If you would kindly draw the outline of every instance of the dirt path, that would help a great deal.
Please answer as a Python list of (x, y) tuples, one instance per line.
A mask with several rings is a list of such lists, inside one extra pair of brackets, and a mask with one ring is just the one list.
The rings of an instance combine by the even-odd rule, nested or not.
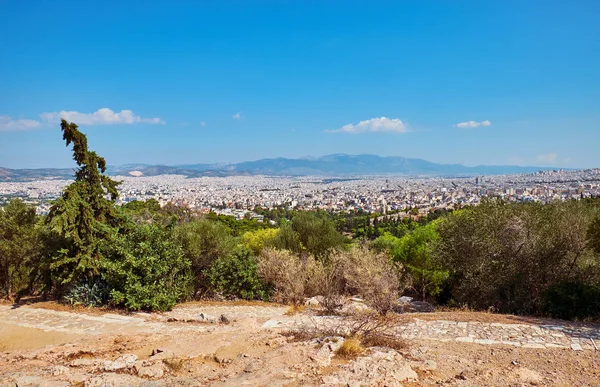
[(280, 333), (310, 324), (340, 325), (344, 322), (342, 317), (317, 316), (310, 312), (287, 315), (287, 307), (268, 305), (235, 305), (225, 304), (189, 304), (180, 306), (165, 314), (140, 314), (84, 313), (41, 309), (34, 306), (0, 306), (0, 386), (108, 386), (115, 385), (150, 386), (164, 385), (277, 386), (342, 386), (379, 385), (510, 386), (519, 385), (600, 386), (600, 354), (593, 346), (600, 344), (600, 330), (597, 326), (540, 320), (513, 322), (505, 316), (475, 314), (453, 314), (404, 315), (394, 329), (407, 343), (407, 350), (398, 352), (381, 348), (371, 349), (355, 360), (340, 360), (333, 353), (342, 342), (308, 338), (306, 342), (292, 342)]
[[(229, 321), (245, 322), (246, 328), (251, 326), (257, 329), (289, 329), (308, 322), (306, 315), (286, 316), (287, 307), (259, 306), (193, 306), (176, 307), (173, 311), (161, 315), (140, 313), (129, 316), (108, 313), (97, 316), (79, 313), (49, 310), (26, 306), (14, 309), (9, 306), (0, 306), (0, 324), (7, 326), (13, 325), (25, 328), (33, 328), (47, 332), (58, 332), (73, 335), (128, 334), (141, 333), (160, 333), (165, 334), (184, 331), (204, 332), (215, 328), (212, 324), (218, 322), (222, 315)], [(595, 346), (600, 345), (600, 329), (596, 327), (569, 325), (483, 322), (475, 321), (423, 320), (416, 318), (405, 324), (398, 325), (396, 330), (399, 336), (412, 340), (422, 339), (499, 346), (505, 345), (535, 349), (556, 348), (570, 348), (574, 350), (595, 350)], [(169, 322), (197, 322), (197, 325), (173, 324)], [(315, 321), (332, 319), (325, 317), (313, 317)], [(5, 337), (0, 340), (0, 348)]]

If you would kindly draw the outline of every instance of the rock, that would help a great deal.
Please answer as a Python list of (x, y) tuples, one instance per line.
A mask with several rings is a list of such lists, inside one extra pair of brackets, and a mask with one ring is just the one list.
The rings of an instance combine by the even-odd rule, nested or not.
[(104, 371), (113, 372), (131, 367), (135, 364), (138, 359), (137, 355), (130, 354), (126, 354), (121, 356), (114, 361), (110, 362), (106, 362), (103, 367)]
[(283, 337), (277, 337), (267, 341), (265, 344), (266, 346), (275, 347), (279, 347), (287, 343), (287, 338)]
[(571, 349), (574, 351), (583, 351), (583, 349), (579, 343), (572, 343), (571, 345)]
[(92, 387), (133, 386), (139, 386), (143, 380), (141, 380), (133, 376), (125, 374), (108, 373), (93, 377), (86, 381), (84, 384), (85, 387)]
[(210, 323), (217, 323), (217, 318), (213, 316), (204, 314), (205, 313), (200, 313), (197, 318), (200, 321)]
[(309, 298), (303, 303), (307, 306), (319, 307), (321, 305), (321, 301), (319, 300), (319, 296), (314, 296), (316, 297)]
[(479, 371), (469, 370), (470, 369), (466, 369), (461, 372), (461, 373), (454, 377), (457, 379), (462, 380), (467, 380), (472, 379), (477, 376), (477, 375)]
[(56, 366), (54, 366), (49, 369), (49, 373), (54, 376), (57, 376), (69, 373), (69, 368), (64, 366), (58, 365)]
[(435, 361), (431, 360), (426, 360), (421, 364), (419, 365), (419, 369), (426, 371), (433, 371), (437, 369), (437, 364)]
[(165, 372), (164, 367), (161, 362), (153, 365), (147, 366), (143, 366), (137, 369), (137, 375), (144, 378), (153, 379), (159, 379), (163, 377)]
[(331, 362), (336, 350), (340, 348), (344, 340), (340, 337), (336, 337), (331, 340), (323, 345), (320, 349), (315, 356), (312, 357), (312, 360), (316, 362), (319, 366), (324, 367), (328, 366)]
[(359, 302), (353, 301), (351, 302), (346, 304), (342, 307), (341, 312), (344, 314), (349, 314), (365, 312), (369, 311), (373, 311), (372, 308), (371, 308), (362, 302)]
[(72, 367), (85, 367), (94, 366), (98, 365), (99, 361), (95, 359), (79, 358), (81, 359), (75, 359), (68, 364)]
[(418, 380), (418, 376), (416, 372), (407, 364), (405, 364), (397, 368), (393, 374), (394, 379), (399, 382), (408, 381), (414, 381)]
[(413, 297), (411, 297), (403, 296), (398, 299), (398, 302), (402, 304), (405, 303), (411, 303), (413, 299)]
[(263, 366), (263, 362), (259, 360), (253, 360), (244, 368), (244, 372), (248, 373), (252, 373), (261, 370)]
[(175, 357), (175, 353), (169, 350), (155, 349), (157, 350), (153, 350), (152, 354), (150, 357), (151, 360), (158, 360), (169, 359)]
[(15, 378), (15, 383), (17, 387), (34, 386), (39, 386), (41, 382), (41, 378), (37, 376), (30, 376), (24, 375)]
[(230, 322), (229, 318), (228, 318), (223, 314), (221, 314), (219, 318), (219, 322), (225, 324), (229, 324)]
[(81, 385), (85, 383), (88, 379), (89, 377), (90, 376), (79, 373), (74, 373), (76, 374), (71, 374), (67, 375), (67, 378), (69, 382), (73, 385)]
[(282, 322), (275, 320), (271, 319), (267, 321), (262, 325), (262, 328), (274, 328), (278, 327), (281, 323)]
[(233, 360), (233, 359), (219, 355), (214, 355), (213, 360), (218, 363), (221, 364), (228, 364), (232, 362)]
[(541, 375), (537, 372), (530, 369), (525, 368), (521, 368), (515, 372), (517, 373), (519, 379), (523, 382), (535, 385), (540, 384), (542, 383), (543, 379)]
[(427, 312), (427, 313), (435, 311), (435, 307), (431, 304), (427, 302), (419, 301), (415, 301), (411, 302), (411, 311), (416, 312), (424, 313)]

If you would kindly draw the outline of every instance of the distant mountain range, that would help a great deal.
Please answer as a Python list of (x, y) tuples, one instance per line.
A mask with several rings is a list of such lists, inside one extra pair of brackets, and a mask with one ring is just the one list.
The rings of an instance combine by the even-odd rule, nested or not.
[[(534, 173), (538, 171), (555, 169), (546, 167), (490, 166), (485, 165), (469, 167), (458, 164), (439, 164), (419, 159), (399, 157), (382, 157), (374, 155), (356, 155), (334, 154), (321, 157), (292, 159), (284, 158), (264, 159), (231, 164), (194, 164), (169, 166), (163, 165), (129, 164), (116, 167), (109, 165), (108, 170), (109, 175), (152, 176), (170, 174), (184, 175), (189, 177), (212, 176), (257, 175), (298, 176), (317, 175), (328, 176), (369, 175), (381, 175), (388, 174), (392, 175), (449, 176), (465, 176)], [(0, 168), (0, 181), (28, 181), (42, 179), (69, 179), (73, 177), (73, 169), (10, 169)]]

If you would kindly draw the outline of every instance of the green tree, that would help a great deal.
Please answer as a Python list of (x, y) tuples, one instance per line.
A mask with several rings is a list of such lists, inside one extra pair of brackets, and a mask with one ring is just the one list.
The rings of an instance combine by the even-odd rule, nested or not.
[(12, 199), (4, 208), (0, 208), (0, 291), (7, 299), (11, 299), (15, 292), (23, 289), (27, 285), (33, 266), (37, 261), (41, 248), (40, 234), (36, 225), (38, 220), (33, 207), (28, 206), (19, 199)]
[(441, 237), (436, 253), (443, 265), (450, 271), (449, 288), (452, 297), (456, 302), (480, 309), (494, 308), (504, 313), (537, 314), (541, 312), (545, 293), (554, 284), (581, 281), (594, 284), (598, 277), (598, 259), (587, 246), (587, 232), (597, 210), (583, 202), (576, 201), (560, 202), (545, 205), (533, 203), (527, 204), (510, 204), (495, 200), (488, 200), (478, 206), (456, 211), (440, 222), (438, 230)]
[[(341, 248), (346, 242), (346, 238), (336, 230), (335, 225), (324, 213), (304, 212), (299, 212), (292, 218), (291, 228), (297, 235), (304, 250), (318, 258), (324, 258), (332, 249)], [(295, 249), (290, 250), (295, 251)]]
[(87, 139), (74, 123), (70, 123), (63, 119), (60, 124), (67, 147), (73, 143), (73, 158), (78, 166), (75, 175), (75, 181), (66, 188), (61, 197), (54, 202), (47, 217), (47, 221), (52, 231), (59, 237), (65, 240), (64, 246), (52, 256), (48, 266), (54, 286), (60, 289), (83, 279), (90, 279), (98, 276), (103, 257), (100, 247), (100, 242), (110, 238), (114, 233), (114, 229), (123, 221), (114, 204), (118, 196), (117, 187), (119, 183), (106, 176), (106, 161), (88, 148)]
[(399, 239), (392, 251), (392, 255), (394, 260), (401, 263), (410, 275), (412, 286), (424, 302), (428, 296), (435, 296), (439, 294), (444, 283), (449, 278), (449, 272), (442, 267), (436, 260), (434, 255), (439, 236), (436, 230), (437, 226), (435, 222), (422, 227), (418, 227), (408, 234)]
[(273, 246), (278, 235), (281, 229), (270, 228), (268, 229), (264, 229), (253, 231), (248, 231), (242, 235), (242, 241), (245, 247), (253, 251), (253, 253), (258, 255), (263, 248)]

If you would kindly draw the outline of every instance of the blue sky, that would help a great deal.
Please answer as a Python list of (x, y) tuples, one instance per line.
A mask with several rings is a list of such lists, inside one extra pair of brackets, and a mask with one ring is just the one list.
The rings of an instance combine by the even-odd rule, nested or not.
[(543, 165), (562, 167), (600, 167), (600, 1), (310, 1), (28, 1), (6, 0), (0, 1), (0, 166), (12, 168), (72, 166), (71, 154), (63, 143), (58, 122), (61, 116), (73, 120), (88, 136), (90, 145), (112, 165), (135, 163), (167, 164), (233, 162), (269, 157), (301, 157), (340, 153), (414, 157), (442, 163)]

